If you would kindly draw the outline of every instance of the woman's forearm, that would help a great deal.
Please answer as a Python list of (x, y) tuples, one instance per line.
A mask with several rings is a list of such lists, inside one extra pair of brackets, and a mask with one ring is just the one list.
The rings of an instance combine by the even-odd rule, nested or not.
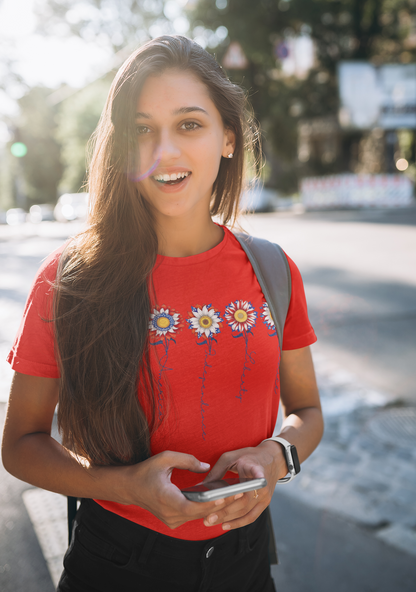
[(7, 471), (16, 477), (35, 486), (68, 496), (92, 498), (128, 503), (123, 486), (124, 476), (127, 467), (92, 467), (78, 459), (49, 435), (45, 433), (35, 433), (21, 436), (10, 451), (3, 449), (3, 463)]
[(6, 470), (19, 479), (44, 489), (75, 497), (85, 497), (123, 502), (126, 490), (124, 480), (128, 467), (89, 467), (87, 463), (84, 464), (54, 439), (50, 435), (54, 412), (58, 399), (59, 379), (44, 378), (21, 374), (16, 372), (13, 378), (2, 441), (2, 459)]
[(309, 407), (293, 412), (284, 420), (281, 428), (280, 435), (291, 443), (295, 445), (297, 450), (300, 462), (303, 462), (317, 447), (323, 435), (323, 419), (321, 409), (316, 407)]
[[(320, 408), (314, 407), (309, 407), (292, 412), (283, 422), (282, 427), (278, 435), (287, 440), (296, 447), (300, 463), (310, 456), (318, 445), (322, 437), (323, 431), (323, 423), (322, 414)], [(284, 477), (287, 472), (287, 464), (283, 449), (280, 443), (270, 440), (265, 440), (260, 445), (261, 448), (267, 448), (273, 457), (276, 468), (277, 479)]]
[(306, 347), (301, 349), (284, 351), (282, 353), (280, 372), (281, 384), (281, 401), (284, 418), (280, 434), (284, 438), (296, 446), (300, 462), (304, 461), (317, 447), (322, 437), (323, 431), (323, 420), (319, 396), (310, 348)]

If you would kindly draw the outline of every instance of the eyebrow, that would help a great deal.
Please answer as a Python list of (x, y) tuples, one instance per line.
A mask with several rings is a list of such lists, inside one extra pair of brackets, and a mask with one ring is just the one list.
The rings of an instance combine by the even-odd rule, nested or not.
[[(208, 115), (208, 112), (204, 109), (200, 107), (196, 106), (192, 106), (188, 107), (183, 107), (172, 112), (173, 115), (178, 115), (185, 114), (193, 112), (201, 112), (207, 115)], [(152, 117), (150, 114), (142, 112), (137, 112), (136, 114), (136, 118), (145, 119), (151, 119)]]

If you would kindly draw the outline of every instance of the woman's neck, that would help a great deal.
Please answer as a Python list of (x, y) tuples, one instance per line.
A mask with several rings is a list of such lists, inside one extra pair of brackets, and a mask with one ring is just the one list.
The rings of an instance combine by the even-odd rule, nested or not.
[(202, 219), (183, 219), (169, 218), (159, 222), (156, 229), (158, 235), (159, 245), (158, 254), (171, 257), (187, 257), (201, 253), (210, 250), (220, 243), (224, 235), (223, 229), (212, 221), (211, 217), (207, 216)]

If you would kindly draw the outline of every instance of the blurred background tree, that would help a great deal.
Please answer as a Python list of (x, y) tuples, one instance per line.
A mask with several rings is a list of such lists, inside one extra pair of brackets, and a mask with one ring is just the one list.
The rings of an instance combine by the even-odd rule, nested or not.
[[(17, 205), (27, 208), (36, 203), (55, 203), (58, 195), (58, 186), (63, 172), (63, 168), (60, 156), (60, 145), (56, 136), (57, 123), (55, 119), (56, 109), (52, 108), (48, 102), (48, 97), (51, 93), (50, 89), (39, 87), (34, 87), (27, 91), (18, 101), (20, 113), (14, 120), (13, 133), (8, 145), (11, 150), (6, 155), (11, 168), (14, 179), (14, 189)], [(26, 148), (21, 152), (13, 150), (13, 144), (20, 143)]]
[[(6, 40), (0, 39), (1, 56), (0, 61), (0, 90), (7, 96), (19, 96), (18, 110), (10, 115), (0, 115), (1, 122), (10, 140), (0, 147), (0, 209), (6, 209), (14, 205), (27, 209), (34, 203), (55, 203), (60, 193), (81, 191), (85, 182), (87, 142), (96, 126), (112, 79), (116, 70), (132, 50), (151, 37), (148, 28), (153, 26), (154, 35), (158, 34), (159, 19), (165, 26), (169, 22), (163, 12), (164, 4), (163, 0), (149, 0), (120, 2), (116, 0), (96, 1), (81, 0), (75, 3), (71, 1), (37, 0), (34, 5), (37, 18), (37, 28), (35, 32), (44, 39), (80, 37), (88, 44), (110, 49), (114, 56), (114, 60), (108, 59), (108, 73), (100, 77), (101, 71), (91, 75), (92, 83), (80, 90), (64, 85), (59, 89), (32, 88), (16, 69), (14, 54), (7, 51)], [(18, 158), (10, 153), (10, 148), (17, 140), (27, 147), (27, 154)]]
[[(388, 63), (407, 63), (416, 61), (416, 0), (268, 0), (200, 0), (191, 4), (188, 12), (195, 37), (203, 31), (207, 39), (221, 27), (225, 27), (229, 35), (214, 49), (220, 61), (224, 60), (230, 41), (239, 43), (248, 61), (246, 69), (228, 70), (233, 79), (242, 83), (248, 90), (257, 116), (264, 130), (266, 156), (273, 161), (273, 167), (269, 167), (269, 184), (285, 192), (296, 191), (298, 175), (326, 174), (354, 169), (354, 154), (373, 146), (367, 139), (370, 133), (356, 132), (343, 135), (334, 141), (335, 134), (327, 131), (336, 126), (339, 106), (337, 79), (337, 65), (340, 60), (368, 60), (375, 64)], [(282, 67), (290, 40), (308, 37), (313, 43), (315, 58), (309, 72), (288, 74)], [(308, 133), (308, 127), (318, 146), (310, 153), (302, 153), (302, 145), (299, 141), (299, 132)]]
[[(186, 4), (186, 0), (180, 0), (172, 2), (161, 0), (99, 0), (80, 0), (76, 3), (72, 0), (45, 0), (38, 3), (37, 12), (39, 20), (38, 30), (45, 35), (55, 34), (66, 35), (77, 35), (86, 41), (112, 47), (113, 51), (117, 52), (127, 46), (137, 46), (146, 40), (163, 32), (173, 32), (171, 21), (175, 16), (180, 19), (181, 7)], [(163, 12), (167, 4), (167, 15)]]
[(86, 180), (87, 158), (86, 149), (88, 142), (98, 123), (111, 83), (112, 75), (101, 78), (68, 98), (61, 103), (57, 120), (57, 126), (56, 135), (62, 147), (61, 157), (64, 168), (64, 172), (59, 184), (60, 193), (77, 193), (85, 184)]
[[(38, 32), (46, 36), (78, 38), (91, 45), (109, 48), (114, 56), (107, 73), (77, 92), (67, 86), (53, 91), (37, 88), (27, 89), (19, 103), (21, 114), (7, 125), (20, 129), (28, 146), (28, 155), (12, 163), (24, 176), (29, 204), (35, 201), (54, 201), (58, 193), (79, 191), (85, 181), (86, 159), (85, 146), (99, 118), (107, 90), (115, 71), (130, 52), (148, 39), (164, 33), (178, 33), (190, 36), (213, 53), (235, 81), (247, 89), (257, 118), (262, 126), (267, 164), (264, 170), (265, 184), (287, 194), (297, 191), (300, 177), (341, 172), (390, 172), (387, 153), (391, 162), (399, 155), (414, 160), (415, 146), (415, 130), (400, 130), (394, 135), (378, 130), (344, 132), (338, 122), (339, 104), (337, 70), (340, 60), (362, 60), (376, 64), (416, 62), (416, 0), (244, 0), (77, 0), (37, 0)], [(227, 56), (236, 42), (242, 55), (243, 67), (230, 67)], [(0, 70), (0, 87), (7, 88), (13, 66), (3, 61), (4, 68)], [(15, 83), (25, 84), (15, 75)]]

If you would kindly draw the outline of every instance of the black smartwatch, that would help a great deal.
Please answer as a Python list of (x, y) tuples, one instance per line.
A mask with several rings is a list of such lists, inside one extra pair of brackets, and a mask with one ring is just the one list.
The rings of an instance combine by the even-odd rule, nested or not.
[(296, 447), (281, 437), (276, 436), (274, 437), (268, 438), (262, 441), (271, 440), (277, 442), (282, 445), (285, 455), (287, 465), (288, 469), (288, 475), (278, 480), (277, 483), (288, 483), (299, 473), (301, 469), (297, 452)]

